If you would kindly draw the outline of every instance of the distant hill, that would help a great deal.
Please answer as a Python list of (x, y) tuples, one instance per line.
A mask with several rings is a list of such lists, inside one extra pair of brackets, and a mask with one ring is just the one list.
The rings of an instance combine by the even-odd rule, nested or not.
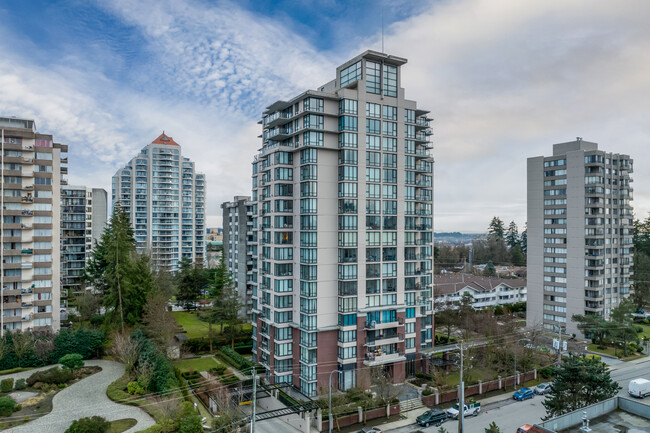
[(471, 243), (475, 239), (483, 239), (487, 237), (487, 233), (472, 233), (450, 232), (442, 232), (440, 233), (434, 233), (434, 241), (436, 242), (456, 244), (464, 244)]

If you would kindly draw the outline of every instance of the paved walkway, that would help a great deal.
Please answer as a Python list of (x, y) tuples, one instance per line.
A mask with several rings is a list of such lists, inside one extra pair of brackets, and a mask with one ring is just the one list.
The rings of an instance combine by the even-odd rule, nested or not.
[[(124, 366), (118, 362), (103, 360), (86, 361), (87, 366), (101, 366), (102, 371), (92, 375), (60, 391), (53, 399), (53, 411), (48, 414), (28, 423), (5, 431), (11, 433), (64, 433), (75, 419), (97, 415), (102, 416), (110, 421), (127, 418), (137, 419), (137, 424), (124, 433), (133, 433), (147, 428), (155, 423), (154, 419), (141, 409), (133, 406), (118, 404), (110, 400), (106, 394), (107, 386), (124, 375)], [(30, 376), (35, 370), (3, 376), (1, 378), (12, 377), (17, 378)]]

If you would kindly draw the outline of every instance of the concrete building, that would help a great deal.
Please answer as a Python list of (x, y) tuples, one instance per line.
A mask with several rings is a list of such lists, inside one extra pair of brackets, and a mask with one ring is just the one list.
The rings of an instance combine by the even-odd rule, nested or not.
[(407, 60), (369, 50), (336, 68), (336, 78), (314, 90), (308, 90), (288, 100), (272, 103), (263, 114), (262, 146), (252, 165), (252, 229), (247, 239), (249, 259), (258, 261), (249, 278), (252, 289), (254, 360), (265, 366), (272, 382), (292, 383), (310, 397), (328, 388), (329, 374), (340, 369), (338, 389), (367, 385), (368, 367), (380, 366), (398, 383), (420, 367), (420, 350), (432, 345), (433, 167), (428, 111), (418, 108), (416, 101), (406, 99), (401, 83), (401, 68)]
[(107, 191), (99, 188), (90, 188), (83, 186), (67, 186), (62, 188), (61, 195), (61, 306), (66, 308), (68, 299), (80, 293), (82, 288), (81, 275), (86, 262), (90, 258), (93, 246), (100, 240), (107, 223)]
[(480, 310), (501, 305), (518, 303), (527, 301), (527, 293), (526, 280), (519, 278), (494, 278), (465, 274), (434, 275), (434, 298), (436, 305), (440, 308), (444, 308), (452, 303), (460, 302), (463, 296), (472, 296), (474, 309)]
[(130, 216), (134, 229), (137, 251), (151, 253), (152, 263), (161, 268), (176, 272), (180, 259), (187, 258), (194, 262), (204, 263), (205, 257), (205, 187), (205, 175), (195, 171), (195, 163), (181, 155), (181, 146), (164, 133), (142, 149), (140, 153), (114, 174), (112, 182), (112, 205), (120, 204)]
[(1, 261), (0, 284), (3, 293), (0, 302), (0, 326), (1, 330), (29, 330), (48, 329), (58, 331), (60, 326), (60, 194), (62, 185), (66, 185), (67, 181), (63, 175), (67, 173), (67, 145), (54, 143), (52, 135), (38, 133), (34, 120), (0, 117), (0, 133), (2, 181), (1, 185), (2, 215), (0, 230), (3, 246), (0, 250)]
[(630, 275), (632, 264), (633, 235), (632, 192), (630, 175), (633, 167), (631, 158), (627, 155), (598, 150), (598, 145), (578, 138), (577, 141), (555, 144), (552, 156), (528, 158), (528, 173), (528, 279), (527, 325), (552, 330), (556, 326), (566, 327), (566, 332), (580, 334), (571, 318), (575, 314), (596, 314), (608, 318), (612, 310), (630, 291)]
[(234, 285), (240, 296), (240, 300), (245, 307), (241, 310), (241, 316), (251, 320), (251, 299), (252, 289), (248, 281), (248, 276), (257, 265), (257, 258), (247, 256), (248, 245), (247, 240), (247, 232), (252, 234), (253, 226), (253, 218), (250, 209), (252, 205), (248, 196), (235, 196), (232, 202), (226, 202), (221, 205), (223, 212), (223, 247), (224, 261), (233, 279)]

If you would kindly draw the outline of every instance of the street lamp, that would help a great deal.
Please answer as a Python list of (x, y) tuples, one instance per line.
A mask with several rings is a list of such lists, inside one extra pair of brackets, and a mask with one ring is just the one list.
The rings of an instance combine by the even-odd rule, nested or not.
[(514, 353), (514, 388), (516, 391), (517, 387), (517, 343), (518, 343), (522, 341), (529, 341), (531, 340), (527, 338), (523, 338), (521, 339), (520, 339), (515, 342)]
[(332, 431), (333, 416), (332, 415), (332, 402), (331, 404), (332, 396), (332, 374), (336, 372), (340, 373), (339, 374), (343, 373), (343, 372), (337, 369), (330, 372), (329, 379), (329, 433), (333, 432)]

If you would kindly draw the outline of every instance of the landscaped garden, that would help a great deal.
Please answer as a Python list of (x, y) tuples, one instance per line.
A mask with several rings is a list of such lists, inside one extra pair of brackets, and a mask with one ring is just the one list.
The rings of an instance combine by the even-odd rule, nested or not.
[[(172, 315), (178, 324), (186, 333), (189, 338), (201, 338), (208, 337), (209, 333), (209, 324), (207, 321), (201, 320), (201, 310), (197, 311), (178, 311), (172, 312)], [(252, 327), (251, 323), (244, 323), (240, 325), (241, 329), (241, 333), (246, 333), (250, 334)], [(219, 335), (222, 333), (221, 326), (217, 324), (212, 326), (213, 335)]]

